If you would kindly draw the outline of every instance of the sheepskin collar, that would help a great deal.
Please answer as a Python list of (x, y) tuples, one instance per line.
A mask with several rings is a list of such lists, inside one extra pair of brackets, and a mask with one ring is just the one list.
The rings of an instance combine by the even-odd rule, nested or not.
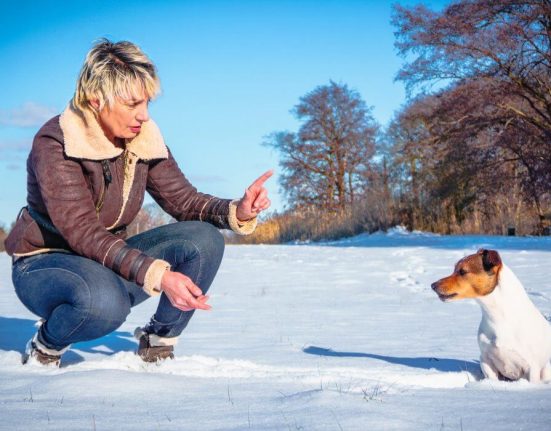
[[(108, 140), (92, 112), (77, 111), (69, 105), (61, 115), (59, 121), (64, 137), (64, 150), (66, 155), (73, 158), (93, 160), (101, 160), (110, 159), (118, 156), (124, 151)], [(151, 119), (143, 124), (140, 133), (134, 138), (126, 141), (126, 149), (134, 154), (142, 160), (168, 159), (168, 150), (158, 127)]]

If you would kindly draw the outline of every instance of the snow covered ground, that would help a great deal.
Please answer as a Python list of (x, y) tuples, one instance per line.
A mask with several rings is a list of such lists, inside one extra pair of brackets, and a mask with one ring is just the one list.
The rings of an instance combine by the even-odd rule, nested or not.
[(155, 307), (155, 298), (135, 308), (121, 329), (99, 340), (77, 344), (65, 355), (62, 369), (43, 369), (19, 364), (26, 340), (34, 333), (34, 317), (18, 302), (12, 287), (9, 257), (0, 252), (0, 430), (459, 430), (551, 430), (551, 384), (491, 382), (480, 379), (476, 334), (481, 312), (473, 300), (443, 304), (430, 289), (430, 283), (450, 273), (456, 260), (482, 247), (495, 248), (523, 282), (532, 300), (548, 319), (551, 315), (551, 238), (517, 238), (466, 236), (448, 237), (394, 230), (387, 234), (364, 235), (332, 243), (276, 246), (229, 246), (211, 293), (212, 312), (198, 312), (176, 348), (177, 359), (158, 365), (145, 365), (132, 354), (137, 344), (131, 335), (135, 327), (147, 321)]

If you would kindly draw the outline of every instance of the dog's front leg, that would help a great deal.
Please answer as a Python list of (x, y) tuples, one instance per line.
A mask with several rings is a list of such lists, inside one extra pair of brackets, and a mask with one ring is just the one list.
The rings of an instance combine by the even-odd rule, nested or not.
[(545, 366), (541, 371), (541, 379), (543, 382), (550, 383), (551, 381), (551, 363), (548, 362)]
[(498, 372), (487, 359), (483, 358), (481, 358), (480, 366), (483, 373), (485, 377), (491, 380), (499, 380), (499, 377)]
[(537, 383), (540, 382), (541, 375), (542, 371), (540, 367), (538, 366), (531, 366), (528, 373), (528, 378), (529, 382), (533, 383)]

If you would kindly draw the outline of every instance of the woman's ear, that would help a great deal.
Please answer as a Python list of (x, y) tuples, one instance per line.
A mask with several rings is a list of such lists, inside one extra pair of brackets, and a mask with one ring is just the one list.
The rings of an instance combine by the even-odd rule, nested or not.
[(93, 99), (90, 99), (89, 102), (90, 106), (96, 111), (99, 111), (100, 104), (99, 99), (95, 99), (97, 98)]

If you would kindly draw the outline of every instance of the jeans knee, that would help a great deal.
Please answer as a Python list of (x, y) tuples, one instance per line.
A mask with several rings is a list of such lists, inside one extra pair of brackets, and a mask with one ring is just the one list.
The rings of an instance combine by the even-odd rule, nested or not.
[(222, 256), (224, 251), (225, 245), (224, 237), (216, 227), (209, 223), (197, 221), (187, 221), (178, 223), (178, 226), (183, 232), (182, 238), (191, 241), (200, 252), (215, 256)]
[(203, 247), (211, 253), (217, 255), (222, 255), (224, 251), (225, 245), (224, 237), (218, 229), (214, 226), (208, 223), (200, 222), (200, 229), (196, 239)]
[(110, 297), (106, 297), (101, 303), (100, 307), (95, 307), (94, 313), (96, 321), (101, 321), (106, 328), (107, 332), (110, 332), (116, 329), (124, 323), (131, 310), (129, 296), (121, 295), (111, 295)]

